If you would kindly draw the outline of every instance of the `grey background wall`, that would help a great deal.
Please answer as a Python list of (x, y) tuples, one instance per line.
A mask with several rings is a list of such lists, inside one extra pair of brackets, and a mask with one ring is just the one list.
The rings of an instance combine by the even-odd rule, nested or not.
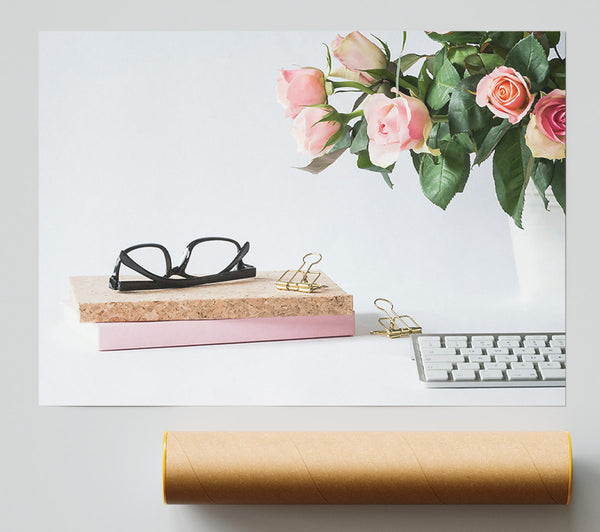
[[(362, 3), (354, 1), (330, 6), (311, 1), (300, 4), (224, 2), (208, 7), (192, 2), (105, 2), (94, 5), (63, 1), (51, 5), (27, 1), (2, 10), (0, 40), (3, 70), (0, 99), (2, 122), (0, 133), (2, 180), (0, 237), (3, 245), (1, 325), (3, 342), (0, 389), (2, 478), (0, 485), (0, 527), (4, 530), (44, 531), (165, 530), (223, 531), (440, 530), (598, 530), (600, 463), (597, 405), (600, 398), (592, 368), (597, 361), (597, 351), (589, 347), (597, 335), (598, 265), (596, 198), (600, 193), (596, 168), (598, 109), (593, 91), (600, 80), (594, 65), (594, 11), (580, 0), (567, 4), (555, 1), (528, 3), (513, 1), (483, 7), (472, 2), (433, 2), (404, 5), (397, 2)], [(569, 133), (569, 215), (567, 229), (567, 324), (570, 358), (566, 407), (546, 408), (63, 408), (37, 406), (37, 45), (38, 30), (153, 29), (313, 29), (337, 27), (462, 28), (467, 25), (510, 29), (527, 26), (567, 30)], [(574, 444), (574, 469), (573, 503), (568, 507), (163, 507), (161, 496), (161, 437), (164, 429), (177, 430), (571, 430)]]

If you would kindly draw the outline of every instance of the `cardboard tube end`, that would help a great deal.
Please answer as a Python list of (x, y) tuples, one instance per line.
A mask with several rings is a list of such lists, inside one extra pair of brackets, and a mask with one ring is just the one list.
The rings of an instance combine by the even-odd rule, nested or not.
[(163, 501), (165, 505), (167, 505), (166, 486), (166, 461), (167, 443), (167, 439), (168, 433), (166, 430), (163, 435), (163, 449), (162, 468), (163, 490)]
[(569, 470), (568, 489), (568, 493), (567, 500), (566, 504), (569, 505), (571, 501), (572, 481), (573, 470), (572, 455), (572, 445), (571, 436), (569, 430), (565, 433), (567, 434), (569, 454)]

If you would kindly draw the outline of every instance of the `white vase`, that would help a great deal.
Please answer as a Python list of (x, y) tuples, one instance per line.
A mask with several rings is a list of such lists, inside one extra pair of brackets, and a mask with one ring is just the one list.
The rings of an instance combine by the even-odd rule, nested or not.
[(522, 300), (528, 301), (542, 297), (546, 295), (564, 297), (565, 291), (565, 215), (550, 189), (545, 193), (549, 201), (548, 210), (545, 209), (542, 201), (534, 185), (531, 181), (526, 190), (522, 221), (523, 229), (518, 228), (510, 218), (511, 234), (516, 268)]

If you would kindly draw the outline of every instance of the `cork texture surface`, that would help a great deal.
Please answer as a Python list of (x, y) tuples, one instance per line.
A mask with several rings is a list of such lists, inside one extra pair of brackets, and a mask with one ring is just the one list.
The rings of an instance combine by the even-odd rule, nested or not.
[(278, 290), (274, 284), (283, 272), (274, 272), (258, 272), (256, 278), (245, 279), (178, 289), (167, 289), (132, 292), (119, 292), (108, 288), (108, 276), (78, 276), (69, 278), (71, 302), (78, 312), (80, 322), (126, 322), (248, 318), (271, 317), (331, 315), (349, 314), (353, 312), (353, 296), (348, 294), (323, 273), (318, 282), (328, 286), (314, 293), (308, 294)]

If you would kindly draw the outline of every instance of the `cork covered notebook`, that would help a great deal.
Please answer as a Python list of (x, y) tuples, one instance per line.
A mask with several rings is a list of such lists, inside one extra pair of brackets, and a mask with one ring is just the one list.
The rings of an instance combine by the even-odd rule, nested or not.
[(109, 288), (107, 276), (79, 276), (69, 278), (70, 290), (70, 304), (74, 309), (80, 322), (97, 323), (196, 320), (208, 320), (303, 316), (344, 315), (353, 314), (353, 298), (323, 273), (318, 281), (327, 287), (309, 294), (275, 289), (275, 282), (283, 272), (258, 272), (256, 278), (244, 279), (185, 288), (141, 291), (137, 292), (119, 292)]

